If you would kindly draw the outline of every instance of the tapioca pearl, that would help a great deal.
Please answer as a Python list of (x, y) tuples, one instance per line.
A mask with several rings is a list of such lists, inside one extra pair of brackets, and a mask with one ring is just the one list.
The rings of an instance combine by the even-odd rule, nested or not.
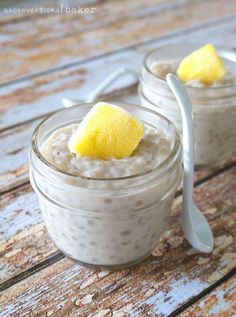
[(162, 147), (160, 151), (160, 154), (164, 155), (163, 156), (162, 162), (166, 156), (167, 156), (170, 151), (170, 148), (168, 147)]
[(117, 259), (116, 258), (116, 254), (110, 254), (108, 257), (108, 259), (113, 260)]
[(107, 204), (111, 204), (112, 202), (112, 198), (106, 197), (105, 199), (104, 197), (104, 202)]
[(138, 164), (139, 166), (145, 164), (145, 158), (143, 156), (139, 156), (137, 155), (135, 159), (135, 164)]
[(95, 221), (90, 219), (90, 220), (87, 221), (88, 225), (93, 227), (94, 226), (96, 225)]
[(121, 244), (124, 246), (128, 245), (132, 242), (130, 241), (123, 241)]
[(222, 151), (221, 149), (218, 153), (218, 156), (224, 156), (225, 152), (223, 148)]
[(83, 226), (79, 224), (75, 224), (76, 228), (78, 231), (82, 231), (82, 232), (86, 230), (87, 229)]
[(100, 236), (104, 233), (99, 229), (97, 229), (95, 228), (94, 234), (98, 235), (96, 236)]
[(158, 63), (153, 63), (151, 66), (151, 70), (154, 74), (155, 75), (160, 77), (164, 79), (166, 77), (167, 73), (172, 72), (173, 72), (173, 68), (172, 65), (165, 63), (167, 64), (162, 63), (164, 64)]
[(104, 245), (103, 248), (104, 250), (108, 250), (108, 252), (111, 248), (111, 246), (109, 245)]
[(111, 168), (109, 172), (110, 177), (115, 178), (119, 178), (121, 174), (122, 175), (125, 176), (124, 174), (124, 170), (121, 166), (120, 168), (118, 167), (114, 168)]
[(75, 231), (75, 234), (72, 234), (71, 237), (72, 240), (75, 241), (82, 240), (80, 239), (84, 237), (81, 236), (78, 236)]
[(140, 199), (138, 200), (136, 200), (135, 205), (137, 207), (141, 207), (143, 205), (143, 201)]
[(166, 147), (167, 149), (170, 145), (170, 141), (166, 138), (162, 137), (159, 139), (158, 146), (160, 147), (161, 146), (162, 147)]
[(88, 227), (84, 232), (84, 233), (86, 236), (90, 236), (93, 235), (93, 231), (91, 231)]
[(93, 209), (93, 212), (98, 213), (102, 212), (101, 211), (101, 209)]
[(137, 222), (138, 222), (139, 225), (143, 225), (147, 223), (146, 219), (144, 218), (139, 218)]
[(86, 247), (85, 243), (81, 242), (80, 243), (79, 241), (78, 246), (82, 249)]
[(127, 168), (127, 175), (136, 175), (140, 174), (140, 167), (138, 166), (129, 166), (131, 167)]
[(111, 213), (116, 213), (117, 211), (117, 209), (110, 208), (106, 209), (106, 208), (104, 205), (103, 212), (105, 209), (106, 212), (110, 214)]
[(83, 176), (91, 178), (96, 178), (97, 176), (97, 175), (96, 171), (89, 169), (91, 170), (87, 170), (83, 172)]
[(95, 264), (99, 262), (97, 258), (96, 257), (92, 257), (91, 260), (92, 263)]
[(93, 241), (90, 241), (89, 244), (91, 246), (97, 246), (97, 242)]
[(132, 231), (130, 230), (125, 230), (121, 232), (120, 235), (123, 236), (127, 236), (131, 235)]
[(67, 238), (67, 234), (65, 232), (61, 232), (61, 236), (64, 238)]
[(224, 143), (226, 143), (222, 140), (218, 140), (218, 144), (220, 147), (224, 146)]

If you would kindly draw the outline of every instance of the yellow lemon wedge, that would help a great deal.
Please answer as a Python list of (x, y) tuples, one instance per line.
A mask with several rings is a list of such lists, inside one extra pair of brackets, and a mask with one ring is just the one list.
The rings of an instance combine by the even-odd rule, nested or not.
[(130, 156), (137, 147), (144, 134), (144, 124), (134, 116), (118, 106), (99, 101), (87, 114), (82, 121), (78, 128), (69, 140), (68, 145), (70, 152), (84, 156), (88, 156), (106, 160), (112, 158), (121, 159)]
[(215, 48), (212, 44), (208, 44), (204, 46), (193, 52), (184, 58), (181, 62), (177, 70), (177, 74), (180, 79), (185, 82), (192, 80), (200, 80), (203, 84), (208, 85), (220, 80), (224, 79), (227, 74), (227, 70), (222, 59), (218, 54)]

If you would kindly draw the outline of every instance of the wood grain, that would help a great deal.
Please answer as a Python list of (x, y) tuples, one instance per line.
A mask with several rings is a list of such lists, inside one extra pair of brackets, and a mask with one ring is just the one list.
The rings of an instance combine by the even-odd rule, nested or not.
[(28, 181), (28, 156), (31, 139), (33, 131), (36, 126), (39, 122), (39, 119), (29, 124), (23, 125), (13, 129), (8, 130), (1, 134), (1, 144), (2, 148), (1, 152), (0, 177), (0, 193), (25, 182)]
[(236, 253), (236, 217), (235, 213), (236, 201), (235, 193), (236, 185), (236, 168), (234, 167), (203, 184), (195, 189), (195, 200), (197, 204), (204, 212), (210, 222), (214, 232), (215, 240), (215, 248), (212, 254), (208, 255), (200, 254), (194, 251), (183, 238), (180, 226), (180, 198), (176, 198), (168, 227), (159, 248), (155, 250), (149, 259), (134, 268), (115, 273), (103, 272), (97, 273), (83, 268), (67, 259), (63, 259), (43, 270), (3, 291), (0, 300), (0, 311), (2, 315), (7, 314), (12, 317), (19, 316), (69, 316), (123, 316), (166, 316), (175, 311), (181, 305), (192, 299), (221, 279), (236, 267), (235, 259)]
[[(0, 87), (0, 115), (0, 129), (8, 128), (36, 117), (44, 115), (59, 109), (63, 107), (62, 102), (63, 97), (75, 99), (84, 99), (99, 82), (106, 77), (109, 73), (122, 66), (128, 67), (139, 72), (141, 68), (143, 57), (150, 50), (161, 45), (183, 42), (206, 42), (210, 39), (213, 43), (224, 46), (234, 48), (236, 47), (236, 19), (224, 22), (198, 30), (194, 30), (184, 33), (177, 34), (168, 38), (155, 40), (151, 43), (139, 45), (138, 47), (120, 53), (116, 52), (110, 56), (85, 63), (52, 73), (25, 80), (23, 80), (19, 83), (12, 84), (5, 87)], [(112, 92), (125, 87), (133, 82), (133, 78), (129, 77), (124, 77), (111, 87), (108, 91)], [(135, 101), (134, 99), (130, 100), (127, 96), (127, 101)]]
[(9, 81), (18, 79), (25, 76), (41, 73), (50, 69), (57, 69), (73, 63), (81, 62), (89, 58), (94, 58), (106, 54), (110, 54), (117, 50), (123, 50), (128, 47), (136, 45), (141, 42), (150, 40), (161, 36), (173, 34), (177, 31), (192, 27), (196, 27), (204, 23), (209, 23), (223, 18), (232, 17), (236, 12), (235, 0), (230, 0), (226, 2), (223, 0), (207, 0), (206, 2), (198, 1), (188, 4), (183, 7), (178, 7), (172, 11), (166, 11), (155, 14), (148, 18), (148, 24), (146, 17), (139, 17), (117, 22), (111, 25), (108, 33), (106, 26), (93, 30), (53, 40), (54, 39), (47, 40), (34, 44), (34, 43), (21, 46), (16, 46), (14, 50), (6, 47), (1, 52), (1, 58), (2, 70), (1, 83), (5, 83)]
[(44, 4), (31, 3), (27, 4), (27, 8), (37, 7), (48, 8), (62, 8), (64, 10), (64, 14), (31, 14), (32, 19), (19, 19), (17, 24), (15, 20), (3, 24), (1, 28), (0, 43), (6, 47), (18, 46), (23, 44), (32, 43), (36, 43), (45, 40), (60, 38), (77, 33), (105, 26), (105, 24), (108, 29), (110, 24), (120, 20), (124, 20), (142, 16), (148, 16), (164, 10), (169, 10), (194, 0), (179, 0), (175, 1), (167, 0), (142, 0), (136, 1), (130, 0), (126, 0), (124, 6), (120, 5), (120, 0), (115, 0), (111, 1), (95, 1), (85, 2), (84, 7), (94, 8), (93, 13), (87, 14), (70, 14), (66, 13), (66, 7), (72, 7), (76, 9), (83, 5), (77, 1), (64, 2), (64, 5), (61, 7), (60, 2), (50, 1)]
[(198, 301), (183, 313), (178, 316), (182, 317), (200, 317), (204, 316), (211, 317), (232, 317), (236, 316), (236, 274), (234, 276), (222, 284), (213, 291), (205, 296), (205, 297)]

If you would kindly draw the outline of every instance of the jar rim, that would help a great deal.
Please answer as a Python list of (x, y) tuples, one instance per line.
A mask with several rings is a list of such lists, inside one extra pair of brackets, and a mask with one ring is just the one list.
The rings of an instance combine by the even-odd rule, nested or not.
[[(169, 48), (167, 47), (172, 48), (176, 47), (176, 45), (189, 47), (194, 45), (195, 46), (200, 48), (202, 46), (206, 44), (200, 43), (193, 43), (181, 42), (183, 43), (174, 44), (170, 44), (162, 45), (157, 48), (155, 48), (148, 52), (144, 57), (143, 61), (143, 65), (145, 69), (149, 74), (162, 83), (167, 84), (166, 80), (160, 77), (153, 73), (148, 65), (148, 60), (150, 56), (154, 53), (159, 51), (160, 49)], [(224, 90), (224, 89), (236, 87), (236, 83), (234, 84), (228, 84), (220, 86), (200, 86), (202, 87), (197, 86), (185, 85), (188, 89), (189, 90), (198, 91), (202, 90), (207, 91)], [(222, 54), (224, 54), (229, 57), (231, 55), (231, 59), (227, 58), (230, 60), (236, 63), (236, 53), (232, 50), (216, 45), (217, 51)]]
[(56, 116), (71, 111), (73, 107), (73, 109), (84, 107), (91, 107), (96, 103), (85, 103), (79, 104), (69, 108), (59, 110), (51, 114), (41, 121), (36, 127), (33, 133), (32, 137), (31, 148), (33, 152), (36, 156), (43, 164), (51, 169), (55, 172), (64, 176), (73, 177), (71, 178), (81, 179), (89, 181), (107, 181), (136, 179), (142, 176), (148, 176), (156, 173), (160, 174), (165, 171), (165, 169), (171, 168), (174, 163), (177, 159), (181, 150), (181, 142), (179, 134), (177, 132), (175, 127), (171, 121), (161, 114), (157, 112), (140, 105), (138, 105), (127, 103), (116, 103), (118, 102), (106, 101), (113, 104), (122, 106), (122, 105), (134, 106), (142, 109), (149, 112), (165, 121), (172, 129), (174, 133), (174, 144), (172, 149), (167, 157), (156, 166), (144, 172), (127, 176), (118, 177), (110, 178), (98, 178), (85, 176), (67, 172), (63, 171), (52, 164), (42, 155), (37, 139), (38, 135), (40, 131), (48, 122), (50, 120)]

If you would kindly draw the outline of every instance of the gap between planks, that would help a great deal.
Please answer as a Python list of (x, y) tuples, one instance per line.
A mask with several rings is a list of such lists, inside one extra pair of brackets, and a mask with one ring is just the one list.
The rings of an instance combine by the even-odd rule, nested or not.
[[(0, 284), (0, 292), (1, 292), (29, 277), (40, 271), (61, 260), (66, 257), (63, 253), (57, 250), (55, 254), (37, 264), (32, 267), (7, 280)], [(232, 168), (236, 165), (236, 161), (229, 163), (218, 170), (217, 170), (211, 174), (204, 177), (200, 180), (196, 181), (194, 185), (195, 188), (201, 185)], [(211, 291), (213, 289), (223, 283), (226, 279), (222, 278), (208, 288), (192, 299), (185, 304), (187, 308), (193, 304), (196, 301), (207, 294), (207, 290)], [(175, 198), (180, 197), (182, 193), (182, 189), (178, 189), (175, 195)], [(16, 189), (21, 187), (29, 183), (29, 181), (21, 185), (15, 187)], [(181, 312), (181, 307), (176, 310), (177, 314)], [(13, 191), (15, 188), (13, 188), (5, 192)], [(175, 316), (173, 311), (170, 316), (171, 317)], [(230, 272), (225, 276), (231, 277)], [(0, 193), (0, 196), (4, 193)]]
[(182, 317), (194, 317), (203, 315), (206, 316), (211, 316), (217, 314), (218, 317), (222, 317), (223, 316), (228, 317), (232, 316), (233, 312), (235, 317), (236, 313), (236, 273), (234, 275), (217, 287), (214, 290), (207, 294), (189, 307), (184, 311), (177, 316)]
[(231, 278), (235, 275), (236, 275), (236, 268), (235, 268), (232, 270), (214, 283), (197, 295), (192, 298), (184, 304), (180, 306), (180, 307), (176, 309), (170, 314), (166, 317), (175, 317), (177, 316), (199, 300), (200, 299), (201, 299), (208, 294), (218, 287)]
[(45, 260), (28, 269), (13, 277), (0, 284), (0, 292), (1, 292), (30, 276), (57, 262), (62, 259), (65, 258), (65, 255), (61, 252), (58, 250), (57, 249), (56, 253)]

